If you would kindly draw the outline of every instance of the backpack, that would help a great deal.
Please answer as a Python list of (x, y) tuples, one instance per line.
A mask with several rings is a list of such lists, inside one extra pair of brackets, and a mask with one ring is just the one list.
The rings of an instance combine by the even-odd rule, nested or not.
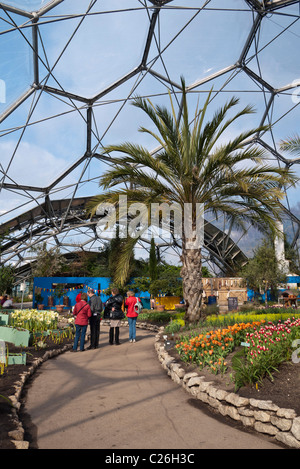
[(143, 307), (141, 301), (140, 302), (139, 298), (136, 298), (136, 302), (134, 306), (134, 310), (138, 315), (141, 312)]

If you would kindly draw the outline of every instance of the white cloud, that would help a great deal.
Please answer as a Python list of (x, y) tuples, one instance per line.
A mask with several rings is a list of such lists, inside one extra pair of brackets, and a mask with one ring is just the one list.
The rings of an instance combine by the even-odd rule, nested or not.
[[(56, 157), (48, 151), (32, 143), (22, 141), (19, 146), (10, 166), (9, 172), (10, 180), (6, 178), (6, 182), (12, 182), (11, 180), (20, 184), (31, 185), (41, 187), (48, 185), (66, 166), (66, 162), (61, 158)], [(0, 144), (0, 151), (3, 167), (6, 168), (13, 153), (15, 146), (15, 142), (10, 141)]]

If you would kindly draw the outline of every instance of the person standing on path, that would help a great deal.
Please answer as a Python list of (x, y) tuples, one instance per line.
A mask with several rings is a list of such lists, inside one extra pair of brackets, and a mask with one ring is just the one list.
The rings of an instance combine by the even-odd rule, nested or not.
[(92, 290), (88, 290), (89, 303), (91, 310), (92, 315), (89, 320), (90, 326), (90, 335), (91, 333), (90, 341), (90, 345), (87, 349), (94, 349), (98, 348), (99, 344), (100, 330), (101, 314), (103, 306), (100, 296), (97, 296)]
[(112, 288), (112, 296), (108, 298), (105, 304), (104, 315), (104, 319), (110, 319), (109, 342), (112, 346), (113, 342), (117, 345), (121, 344), (120, 343), (119, 338), (119, 329), (121, 321), (125, 316), (123, 310), (122, 312), (123, 296), (119, 292), (118, 288)]
[(135, 306), (138, 300), (141, 304), (141, 299), (135, 297), (135, 293), (132, 291), (128, 291), (127, 293), (127, 297), (125, 301), (125, 307), (127, 310), (126, 316), (127, 316), (129, 327), (129, 342), (134, 343), (136, 342), (136, 323), (138, 315), (138, 312), (136, 307)]
[(76, 353), (77, 349), (79, 340), (80, 340), (80, 351), (84, 351), (84, 346), (87, 327), (89, 318), (92, 316), (91, 308), (87, 302), (87, 294), (82, 292), (81, 297), (81, 301), (77, 303), (74, 307), (73, 311), (73, 315), (76, 317), (75, 322), (75, 327), (76, 329), (74, 342), (72, 351)]

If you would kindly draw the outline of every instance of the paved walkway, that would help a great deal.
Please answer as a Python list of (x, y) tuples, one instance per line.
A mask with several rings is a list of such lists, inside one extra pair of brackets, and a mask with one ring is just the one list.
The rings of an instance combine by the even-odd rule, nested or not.
[(177, 449), (275, 449), (280, 447), (267, 438), (240, 430), (212, 417), (209, 413), (201, 410), (198, 402), (168, 377), (158, 361), (154, 347), (154, 333), (145, 330), (137, 329), (138, 339), (134, 345), (128, 342), (128, 329), (123, 327), (120, 336), (122, 344), (118, 346), (108, 345), (108, 326), (101, 326), (100, 349), (75, 353), (67, 352), (44, 363), (37, 372), (27, 394), (25, 410), (29, 415), (36, 431), (37, 447), (41, 449)]

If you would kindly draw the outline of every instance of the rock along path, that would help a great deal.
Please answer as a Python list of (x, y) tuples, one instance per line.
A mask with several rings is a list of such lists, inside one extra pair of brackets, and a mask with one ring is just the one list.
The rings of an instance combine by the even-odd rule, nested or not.
[(137, 329), (137, 342), (133, 344), (128, 342), (128, 328), (120, 328), (121, 345), (108, 345), (108, 326), (101, 326), (100, 349), (76, 353), (66, 352), (56, 358), (48, 360), (40, 367), (27, 391), (24, 409), (31, 419), (31, 427), (35, 435), (35, 441), (29, 447), (43, 449), (197, 449), (281, 449), (267, 437), (246, 432), (223, 421), (200, 409), (198, 402), (168, 377), (158, 361), (154, 346), (154, 332)]

